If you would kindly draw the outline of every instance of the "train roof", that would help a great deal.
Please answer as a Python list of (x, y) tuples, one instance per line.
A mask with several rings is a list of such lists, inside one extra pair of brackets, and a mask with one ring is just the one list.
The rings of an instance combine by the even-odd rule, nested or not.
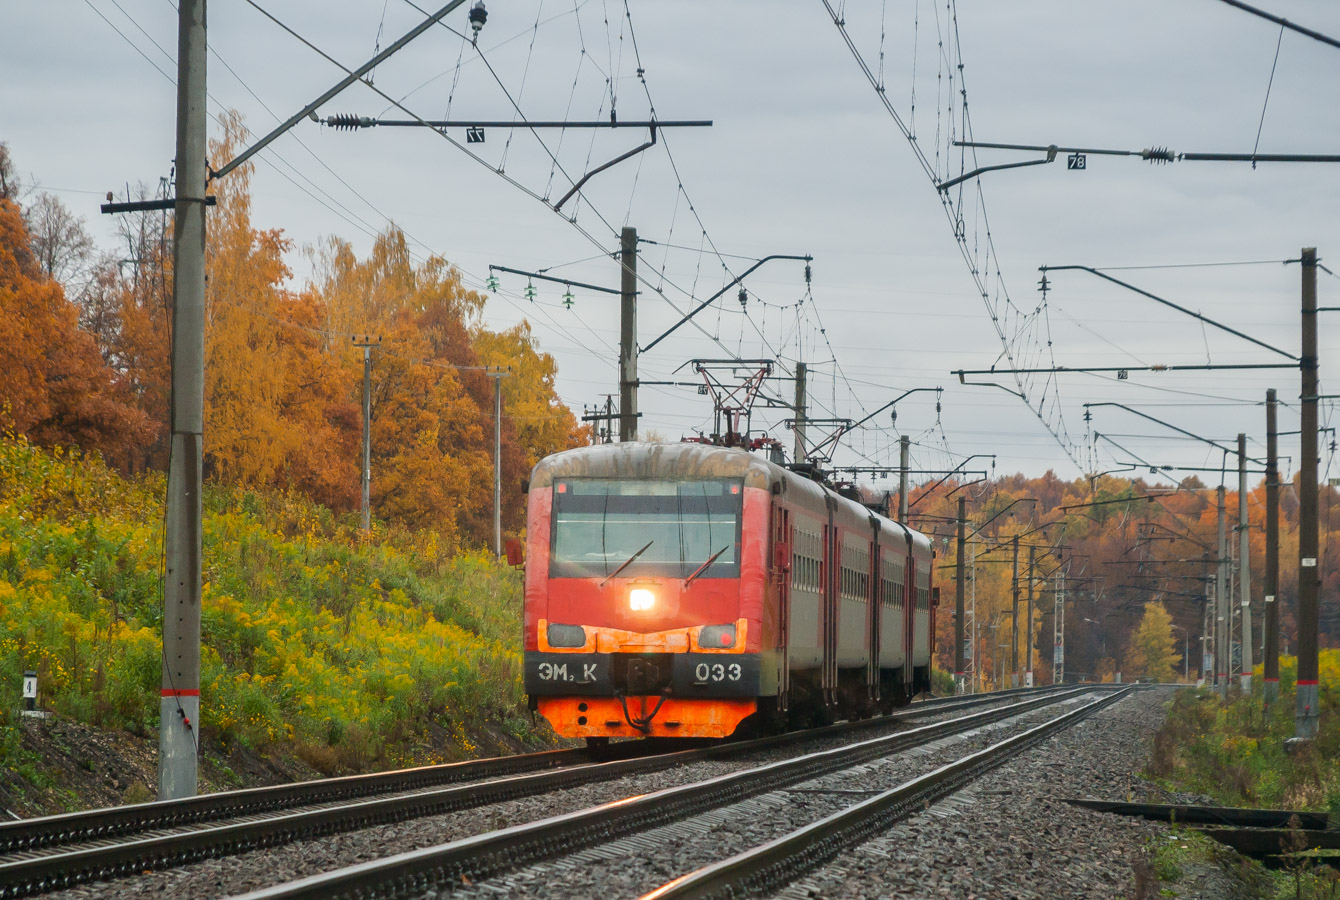
[[(782, 481), (788, 490), (807, 494), (820, 503), (831, 496), (839, 507), (865, 518), (875, 516), (885, 521), (885, 528), (901, 532), (899, 523), (839, 494), (828, 487), (776, 464), (762, 456), (742, 449), (722, 447), (695, 442), (662, 443), (623, 442), (582, 447), (558, 453), (542, 459), (533, 470), (531, 484), (535, 488), (550, 487), (556, 479), (574, 477), (690, 479), (695, 478), (741, 478), (746, 486), (770, 490), (774, 482)], [(930, 548), (930, 538), (908, 527), (916, 544)]]

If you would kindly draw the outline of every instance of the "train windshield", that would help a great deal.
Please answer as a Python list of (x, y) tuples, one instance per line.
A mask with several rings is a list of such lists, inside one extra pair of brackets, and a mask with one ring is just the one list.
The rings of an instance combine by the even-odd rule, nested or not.
[(738, 578), (742, 484), (739, 480), (680, 481), (617, 479), (565, 479), (555, 483), (550, 575), (554, 577), (608, 577), (618, 571), (619, 577), (650, 576), (688, 578), (700, 569), (697, 578)]

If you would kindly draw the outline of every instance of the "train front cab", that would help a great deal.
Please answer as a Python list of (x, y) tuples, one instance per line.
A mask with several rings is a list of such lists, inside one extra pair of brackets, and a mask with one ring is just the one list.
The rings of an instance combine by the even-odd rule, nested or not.
[(757, 698), (777, 679), (763, 674), (762, 649), (770, 493), (746, 453), (670, 445), (627, 444), (573, 451), (545, 460), (536, 469), (529, 497), (525, 610), (525, 686), (534, 706), (562, 737), (598, 739), (621, 736), (725, 737), (758, 708)]

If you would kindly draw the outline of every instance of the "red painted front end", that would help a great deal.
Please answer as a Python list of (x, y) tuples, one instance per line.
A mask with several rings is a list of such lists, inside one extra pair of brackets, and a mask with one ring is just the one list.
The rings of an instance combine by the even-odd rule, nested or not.
[[(686, 578), (644, 577), (552, 577), (550, 562), (554, 485), (532, 488), (528, 506), (524, 635), (528, 687), (536, 707), (564, 737), (723, 737), (731, 734), (743, 719), (757, 710), (759, 655), (776, 638), (775, 614), (766, 615), (770, 497), (765, 489), (743, 486), (739, 548), (739, 577)], [(609, 687), (589, 685), (571, 693), (549, 689), (539, 696), (532, 686), (535, 659), (551, 674), (569, 657), (574, 666), (557, 680), (578, 678), (591, 659), (622, 673), (631, 660), (649, 659), (703, 676), (687, 689), (673, 687), (638, 695), (620, 687), (616, 673)], [(586, 643), (576, 647), (554, 647), (548, 640), (548, 626), (553, 623), (583, 627)], [(704, 627), (734, 625), (736, 637), (728, 648), (702, 640)], [(651, 592), (656, 602), (648, 609), (634, 609), (629, 596), (634, 587)]]

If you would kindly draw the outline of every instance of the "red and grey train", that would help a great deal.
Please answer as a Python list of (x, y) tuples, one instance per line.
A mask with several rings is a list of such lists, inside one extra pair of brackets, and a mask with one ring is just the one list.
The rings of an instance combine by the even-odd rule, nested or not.
[(600, 741), (617, 736), (722, 737), (730, 735), (747, 719), (763, 728), (792, 727), (886, 710), (929, 688), (936, 594), (932, 587), (933, 549), (928, 538), (811, 479), (744, 450), (699, 444), (604, 444), (557, 454), (538, 463), (529, 486), (525, 582), (524, 671), (530, 702), (562, 736)]

